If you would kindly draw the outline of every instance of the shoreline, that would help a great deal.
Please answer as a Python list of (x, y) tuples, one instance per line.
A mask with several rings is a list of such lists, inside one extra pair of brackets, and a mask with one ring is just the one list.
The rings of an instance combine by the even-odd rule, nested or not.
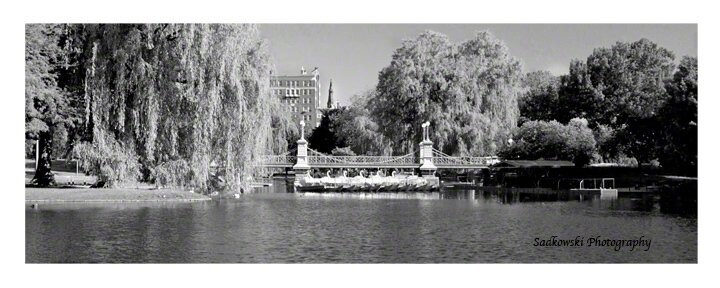
[(51, 202), (65, 203), (70, 202), (169, 202), (191, 202), (212, 200), (210, 196), (198, 194), (193, 192), (173, 189), (149, 189), (127, 188), (47, 188), (25, 187), (25, 203), (38, 202), (46, 203)]

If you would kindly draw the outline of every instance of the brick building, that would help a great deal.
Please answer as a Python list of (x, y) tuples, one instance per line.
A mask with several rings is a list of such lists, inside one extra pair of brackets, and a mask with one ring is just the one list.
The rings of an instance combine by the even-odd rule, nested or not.
[(306, 129), (311, 130), (319, 126), (322, 115), (320, 109), (320, 104), (321, 88), (319, 72), (317, 66), (313, 71), (309, 73), (302, 67), (299, 75), (270, 76), (270, 88), (272, 96), (279, 97), (281, 102), (289, 106), (295, 123), (299, 123), (303, 119), (306, 124)]

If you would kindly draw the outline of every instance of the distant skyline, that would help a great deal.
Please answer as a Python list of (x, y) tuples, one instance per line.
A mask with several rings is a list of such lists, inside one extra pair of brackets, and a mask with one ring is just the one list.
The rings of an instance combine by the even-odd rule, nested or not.
[(325, 105), (330, 78), (333, 79), (334, 99), (344, 105), (350, 104), (353, 96), (373, 88), (376, 84), (379, 71), (390, 64), (392, 53), (407, 39), (412, 39), (425, 30), (432, 30), (447, 35), (452, 42), (461, 42), (471, 38), (479, 31), (487, 30), (503, 41), (510, 50), (510, 54), (523, 63), (524, 71), (547, 70), (556, 75), (566, 74), (572, 59), (586, 59), (596, 47), (609, 47), (618, 41), (631, 42), (646, 38), (672, 51), (678, 61), (683, 55), (697, 56), (697, 25), (693, 24), (261, 24), (259, 27), (263, 37), (269, 40), (269, 48), (276, 66), (276, 75), (299, 75), (301, 66), (310, 72), (315, 66), (319, 68), (322, 87), (321, 105)]

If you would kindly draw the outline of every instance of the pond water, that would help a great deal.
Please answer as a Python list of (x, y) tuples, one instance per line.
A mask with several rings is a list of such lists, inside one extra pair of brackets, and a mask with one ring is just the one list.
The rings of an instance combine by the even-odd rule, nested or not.
[[(25, 209), (26, 263), (67, 262), (196, 263), (212, 262), (235, 263), (406, 263), (587, 262), (697, 262), (697, 218), (693, 215), (665, 211), (656, 200), (621, 198), (610, 200), (593, 199), (581, 201), (509, 202), (495, 196), (472, 192), (353, 194), (284, 193), (283, 182), (276, 182), (275, 191), (244, 194), (238, 199), (197, 203), (74, 203), (42, 204), (40, 209)], [(588, 246), (589, 239), (631, 240), (640, 238), (651, 241), (649, 248), (639, 246), (633, 250), (628, 247)], [(551, 239), (552, 235), (562, 240), (582, 237), (584, 246), (535, 246), (539, 240)]]

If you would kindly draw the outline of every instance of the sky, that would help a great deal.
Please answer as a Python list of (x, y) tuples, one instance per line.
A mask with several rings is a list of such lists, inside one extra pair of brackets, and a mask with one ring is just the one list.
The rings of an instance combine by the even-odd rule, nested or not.
[(572, 59), (586, 59), (595, 48), (611, 46), (618, 41), (631, 42), (646, 38), (674, 52), (677, 62), (684, 55), (697, 56), (697, 25), (692, 24), (415, 24), (261, 24), (260, 29), (263, 37), (268, 40), (277, 75), (298, 75), (302, 66), (309, 71), (315, 67), (319, 68), (322, 87), (322, 104), (327, 101), (327, 88), (331, 77), (333, 82), (334, 99), (344, 105), (350, 104), (354, 95), (363, 93), (376, 85), (379, 71), (390, 64), (392, 53), (401, 46), (402, 40), (414, 38), (425, 30), (431, 30), (447, 35), (451, 41), (458, 43), (472, 38), (477, 31), (487, 30), (506, 43), (511, 55), (522, 62), (525, 72), (546, 70), (556, 75), (566, 74)]

